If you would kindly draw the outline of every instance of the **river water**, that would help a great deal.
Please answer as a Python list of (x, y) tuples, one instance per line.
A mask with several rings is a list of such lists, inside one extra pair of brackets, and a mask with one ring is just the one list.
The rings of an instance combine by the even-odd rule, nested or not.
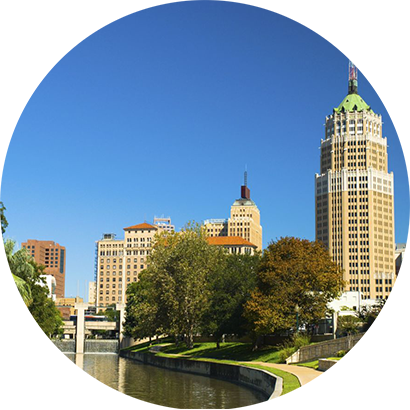
[(141, 400), (163, 406), (188, 409), (198, 409), (202, 408), (225, 409), (251, 405), (267, 400), (264, 395), (256, 391), (222, 380), (163, 369), (133, 361), (114, 354), (65, 354), (76, 364), (89, 374), (108, 386), (128, 395)]

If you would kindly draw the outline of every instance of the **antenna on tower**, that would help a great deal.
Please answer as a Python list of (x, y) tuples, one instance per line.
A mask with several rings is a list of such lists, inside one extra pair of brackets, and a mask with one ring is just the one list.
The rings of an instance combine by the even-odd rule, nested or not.
[(247, 186), (247, 165), (245, 165), (244, 180), (244, 186)]
[(356, 59), (356, 23), (355, 6), (356, 8), (355, 0), (350, 0), (349, 3), (349, 94), (357, 94), (358, 86), (358, 81)]

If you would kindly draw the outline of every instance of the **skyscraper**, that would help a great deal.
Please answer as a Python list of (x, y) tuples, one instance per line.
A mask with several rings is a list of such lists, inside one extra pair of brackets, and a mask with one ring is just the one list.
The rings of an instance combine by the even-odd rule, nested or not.
[(55, 294), (57, 298), (63, 298), (65, 293), (65, 271), (66, 251), (65, 247), (58, 244), (52, 241), (43, 241), (30, 239), (26, 242), (22, 243), (22, 247), (27, 249), (27, 250), (34, 259), (36, 263), (45, 266), (45, 273), (54, 276), (56, 283)]
[(358, 79), (357, 68), (349, 62), (348, 94), (326, 119), (325, 128), (325, 137), (321, 141), (320, 174), (316, 174), (315, 182), (316, 214), (316, 238), (324, 243), (328, 248), (333, 260), (343, 268), (346, 290), (360, 291), (365, 299), (385, 299), (390, 293), (395, 280), (394, 199), (393, 172), (388, 173), (387, 140), (382, 134), (382, 115), (377, 115), (358, 93)]
[(260, 212), (256, 204), (250, 197), (250, 191), (247, 185), (247, 172), (245, 172), (244, 185), (241, 186), (241, 197), (235, 201), (231, 207), (230, 215), (230, 219), (210, 219), (203, 221), (209, 237), (220, 236), (228, 236), (232, 237), (236, 236), (244, 239), (255, 245), (260, 252), (262, 249), (262, 227), (260, 224)]

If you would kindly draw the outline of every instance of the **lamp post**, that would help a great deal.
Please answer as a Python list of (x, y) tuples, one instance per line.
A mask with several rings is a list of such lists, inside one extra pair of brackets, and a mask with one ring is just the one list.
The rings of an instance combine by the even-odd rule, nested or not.
[(299, 331), (299, 312), (300, 308), (297, 304), (295, 307), (296, 317), (296, 333), (300, 332)]

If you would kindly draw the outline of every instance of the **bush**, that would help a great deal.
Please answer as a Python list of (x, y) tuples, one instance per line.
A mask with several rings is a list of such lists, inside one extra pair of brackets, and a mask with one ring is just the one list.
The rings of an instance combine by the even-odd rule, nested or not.
[(347, 352), (345, 350), (342, 350), (338, 351), (336, 356), (339, 357), (343, 357), (345, 356)]
[(295, 351), (299, 349), (300, 347), (305, 346), (310, 344), (310, 338), (308, 335), (300, 334), (302, 333), (298, 333), (293, 336), (292, 341), (293, 346), (295, 349)]
[(286, 359), (292, 355), (297, 349), (296, 349), (293, 347), (285, 347), (279, 351), (279, 355), (280, 363), (286, 363)]

